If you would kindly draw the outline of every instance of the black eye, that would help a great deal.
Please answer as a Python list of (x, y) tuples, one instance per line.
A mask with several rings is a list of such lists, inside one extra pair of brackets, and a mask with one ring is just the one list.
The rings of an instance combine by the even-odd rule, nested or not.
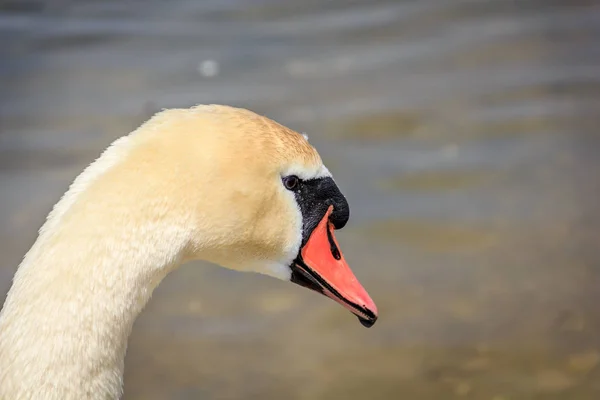
[(298, 185), (299, 183), (299, 179), (296, 175), (293, 175), (283, 178), (283, 182), (286, 189), (291, 190), (295, 189)]

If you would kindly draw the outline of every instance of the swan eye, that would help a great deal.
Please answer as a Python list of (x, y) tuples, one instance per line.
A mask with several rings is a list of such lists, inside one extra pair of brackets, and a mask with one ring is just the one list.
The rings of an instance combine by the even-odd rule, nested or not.
[(298, 186), (299, 182), (299, 178), (295, 175), (291, 175), (283, 178), (283, 182), (286, 189), (290, 190), (294, 190)]

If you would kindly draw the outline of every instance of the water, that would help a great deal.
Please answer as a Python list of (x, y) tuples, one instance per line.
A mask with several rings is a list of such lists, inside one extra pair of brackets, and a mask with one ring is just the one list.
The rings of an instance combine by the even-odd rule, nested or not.
[(600, 6), (591, 1), (479, 1), (459, 0), (346, 2), (210, 1), (87, 1), (75, 2), (2, 2), (0, 17), (0, 292), (5, 293), (18, 263), (32, 243), (45, 216), (76, 175), (114, 139), (129, 132), (158, 109), (204, 103), (223, 103), (250, 108), (309, 135), (351, 203), (352, 221), (338, 236), (347, 259), (380, 308), (380, 321), (369, 331), (334, 303), (305, 290), (260, 276), (238, 274), (207, 265), (188, 265), (167, 278), (135, 325), (126, 361), (125, 399), (193, 398), (384, 399), (400, 398), (547, 399), (597, 399), (600, 393), (600, 272), (599, 268), (600, 188)]

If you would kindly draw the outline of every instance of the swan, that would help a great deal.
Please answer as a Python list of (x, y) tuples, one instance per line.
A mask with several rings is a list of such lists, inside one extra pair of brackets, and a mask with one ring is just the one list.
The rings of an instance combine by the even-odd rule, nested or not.
[(17, 270), (0, 315), (0, 400), (37, 399), (119, 399), (123, 392), (124, 357), (133, 323), (162, 279), (180, 265), (191, 260), (204, 260), (232, 270), (259, 273), (300, 285), (329, 297), (356, 315), (365, 326), (372, 327), (378, 316), (376, 305), (352, 272), (344, 258), (333, 231), (343, 227), (349, 219), (348, 203), (315, 149), (304, 136), (268, 118), (245, 109), (221, 105), (200, 105), (185, 109), (170, 109), (159, 112), (131, 133), (116, 140), (77, 177), (49, 214), (36, 240)]

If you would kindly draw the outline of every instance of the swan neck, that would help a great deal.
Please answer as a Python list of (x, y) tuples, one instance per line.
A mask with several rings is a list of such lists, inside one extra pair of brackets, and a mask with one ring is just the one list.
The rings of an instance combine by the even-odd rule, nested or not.
[(181, 262), (186, 240), (174, 224), (157, 219), (132, 225), (125, 221), (136, 220), (136, 213), (120, 213), (118, 207), (107, 207), (112, 211), (105, 213), (94, 213), (81, 207), (73, 211), (50, 232), (42, 232), (18, 269), (0, 317), (0, 398), (85, 399), (118, 399), (122, 393), (122, 380), (127, 341), (136, 318), (148, 301), (153, 291), (167, 274)]

